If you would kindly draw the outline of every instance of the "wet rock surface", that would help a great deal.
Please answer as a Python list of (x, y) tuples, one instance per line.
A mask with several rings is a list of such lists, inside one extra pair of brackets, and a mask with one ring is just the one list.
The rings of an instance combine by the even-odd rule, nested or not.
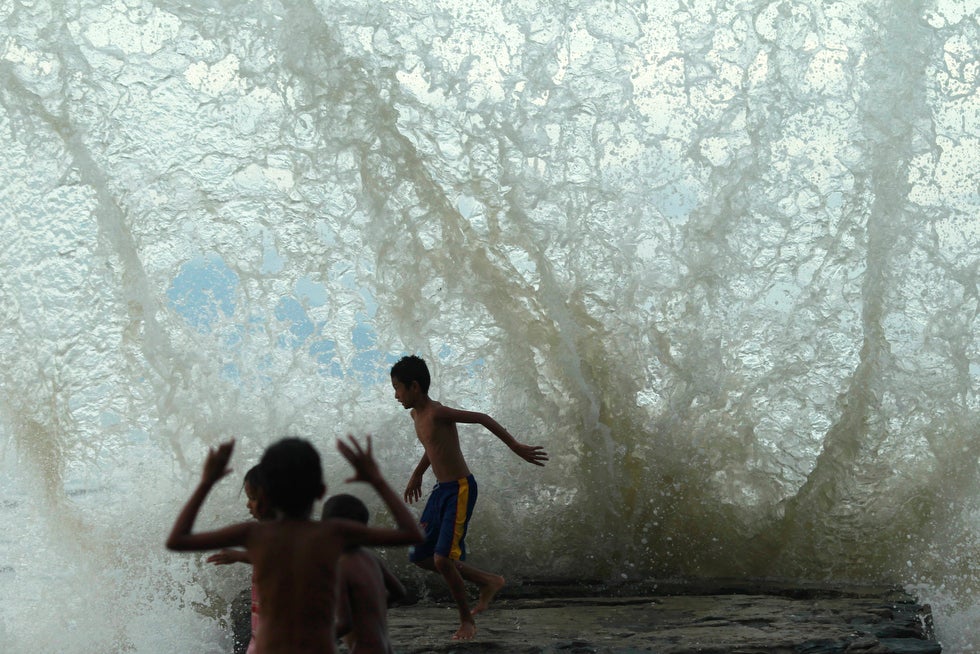
[(457, 614), (446, 591), (435, 583), (415, 589), (420, 599), (413, 604), (393, 607), (389, 613), (390, 636), (397, 654), (483, 654), (627, 654), (650, 651), (665, 654), (709, 653), (754, 654), (938, 654), (942, 651), (932, 632), (930, 610), (899, 589), (889, 587), (812, 585), (766, 581), (714, 581), (648, 582), (610, 586), (599, 582), (529, 581), (508, 584), (488, 611), (477, 618), (478, 636), (468, 643), (450, 640), (458, 625)]
[(510, 653), (626, 654), (635, 652), (690, 653), (913, 654), (938, 654), (942, 649), (932, 634), (930, 610), (896, 588), (799, 586), (774, 583), (717, 581), (623, 585), (612, 589), (598, 584), (528, 583), (504, 590), (489, 611), (477, 617), (478, 634), (472, 642), (461, 643), (450, 640), (457, 626), (455, 610), (446, 596), (426, 599), (411, 606), (394, 607), (389, 614), (391, 637), (398, 654), (503, 652)]

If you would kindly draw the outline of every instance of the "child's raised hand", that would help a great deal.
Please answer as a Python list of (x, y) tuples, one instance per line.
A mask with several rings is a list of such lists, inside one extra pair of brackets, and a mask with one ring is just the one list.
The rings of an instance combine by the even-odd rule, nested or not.
[(337, 444), (338, 449), (355, 470), (355, 476), (347, 479), (347, 482), (362, 481), (372, 483), (382, 478), (380, 471), (372, 455), (371, 435), (366, 437), (366, 449), (362, 448), (353, 436), (348, 434), (349, 445), (338, 439)]
[(219, 445), (217, 449), (210, 447), (204, 466), (202, 474), (202, 482), (210, 484), (213, 484), (232, 471), (228, 465), (234, 446), (235, 441), (232, 439)]

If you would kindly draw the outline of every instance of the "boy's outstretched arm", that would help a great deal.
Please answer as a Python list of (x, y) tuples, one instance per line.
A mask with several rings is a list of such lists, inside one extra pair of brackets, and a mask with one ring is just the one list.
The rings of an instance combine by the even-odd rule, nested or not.
[(454, 409), (440, 405), (436, 413), (436, 419), (451, 421), (457, 423), (480, 424), (504, 442), (513, 452), (526, 461), (542, 467), (549, 458), (542, 446), (533, 446), (520, 443), (502, 426), (490, 416), (484, 413)]
[(228, 465), (234, 445), (234, 440), (221, 444), (217, 449), (211, 448), (204, 465), (201, 480), (176, 520), (166, 543), (168, 549), (179, 551), (190, 551), (211, 549), (244, 544), (244, 533), (247, 529), (247, 524), (212, 532), (193, 534), (192, 529), (200, 508), (214, 484), (232, 471)]
[(355, 469), (355, 476), (346, 481), (363, 481), (371, 484), (381, 497), (394, 517), (399, 528), (394, 529), (365, 528), (357, 538), (360, 544), (373, 545), (396, 544), (411, 544), (421, 542), (424, 536), (413, 515), (404, 502), (401, 501), (382, 475), (372, 455), (371, 437), (367, 436), (366, 449), (362, 449), (353, 436), (348, 436), (350, 444), (346, 444), (338, 439), (337, 445), (340, 452)]

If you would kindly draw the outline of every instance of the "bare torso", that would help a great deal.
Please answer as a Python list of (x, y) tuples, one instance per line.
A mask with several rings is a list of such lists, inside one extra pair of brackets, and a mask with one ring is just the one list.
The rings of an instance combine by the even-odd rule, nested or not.
[(254, 568), (254, 581), (262, 601), (257, 649), (260, 654), (333, 654), (336, 650), (335, 643), (334, 612), (336, 604), (337, 569), (342, 543), (334, 534), (329, 523), (294, 520), (278, 520), (255, 524), (247, 544)]
[(468, 476), (470, 472), (461, 452), (456, 422), (437, 419), (437, 414), (442, 405), (431, 399), (423, 407), (413, 409), (411, 413), (414, 423), (416, 433), (426, 452), (433, 473), (437, 481), (442, 482), (454, 481)]

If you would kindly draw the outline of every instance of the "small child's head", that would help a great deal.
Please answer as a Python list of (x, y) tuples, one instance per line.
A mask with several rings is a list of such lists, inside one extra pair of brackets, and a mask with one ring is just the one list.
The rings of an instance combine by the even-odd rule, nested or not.
[(261, 460), (260, 464), (265, 483), (265, 493), (271, 508), (291, 518), (308, 518), (315, 500), (323, 496), (326, 490), (323, 478), (320, 457), (313, 445), (304, 439), (291, 437), (283, 439), (267, 448)]
[(402, 358), (392, 366), (390, 373), (393, 385), (396, 391), (396, 398), (405, 405), (405, 400), (401, 397), (402, 393), (413, 389), (413, 384), (417, 383), (419, 392), (427, 395), (431, 380), (429, 371), (424, 360), (417, 356), (411, 355)]
[(326, 520), (332, 518), (339, 518), (351, 520), (367, 524), (369, 519), (369, 512), (365, 504), (358, 498), (349, 494), (339, 494), (328, 498), (323, 507), (321, 519)]
[(246, 472), (243, 482), (243, 486), (247, 499), (246, 505), (248, 510), (252, 517), (259, 520), (266, 519), (270, 517), (269, 503), (266, 494), (266, 488), (265, 479), (260, 465), (255, 465)]

